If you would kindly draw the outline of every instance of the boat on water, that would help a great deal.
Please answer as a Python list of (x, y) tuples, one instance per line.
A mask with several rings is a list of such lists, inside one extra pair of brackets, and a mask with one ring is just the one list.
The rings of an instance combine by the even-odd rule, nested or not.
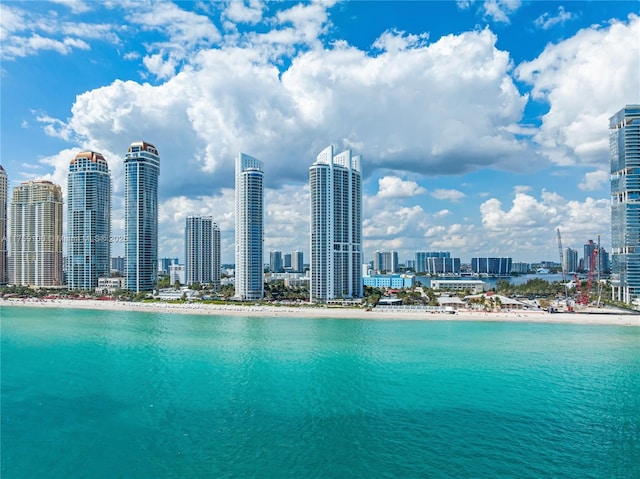
[(543, 267), (536, 269), (536, 274), (549, 274), (550, 272), (550, 270), (546, 268), (541, 268)]

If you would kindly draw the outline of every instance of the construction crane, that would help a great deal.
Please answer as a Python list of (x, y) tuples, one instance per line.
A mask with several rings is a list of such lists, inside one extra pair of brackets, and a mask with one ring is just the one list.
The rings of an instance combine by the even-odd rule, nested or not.
[(589, 267), (589, 272), (586, 290), (584, 292), (582, 289), (581, 283), (577, 274), (574, 274), (574, 279), (576, 283), (579, 293), (576, 298), (576, 304), (588, 305), (592, 286), (594, 277), (596, 261), (598, 260), (598, 249), (594, 247), (591, 257)]
[(559, 228), (557, 228), (557, 238), (559, 254), (560, 264), (561, 264), (562, 278), (563, 283), (565, 283), (566, 279), (565, 278), (565, 272), (564, 257), (562, 245), (561, 236)]

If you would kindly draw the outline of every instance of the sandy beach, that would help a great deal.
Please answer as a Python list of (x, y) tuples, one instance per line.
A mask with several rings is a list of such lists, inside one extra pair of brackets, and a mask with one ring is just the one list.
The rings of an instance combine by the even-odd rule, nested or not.
[(299, 307), (258, 305), (254, 306), (224, 304), (152, 302), (148, 303), (93, 300), (47, 299), (22, 299), (13, 298), (0, 300), (0, 307), (7, 306), (54, 308), (67, 308), (97, 310), (158, 312), (162, 313), (239, 316), (330, 318), (388, 320), (495, 321), (561, 323), (608, 325), (640, 326), (640, 314), (626, 314), (607, 309), (588, 310), (571, 313), (549, 313), (539, 310), (506, 311), (492, 312), (461, 310), (454, 313), (427, 312), (423, 310), (392, 310), (375, 308), (369, 311), (360, 308), (304, 306)]

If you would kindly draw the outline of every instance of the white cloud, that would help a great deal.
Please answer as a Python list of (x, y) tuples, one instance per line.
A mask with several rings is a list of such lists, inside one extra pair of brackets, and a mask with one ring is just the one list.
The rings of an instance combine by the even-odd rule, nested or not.
[(80, 0), (50, 0), (51, 2), (56, 3), (63, 5), (67, 7), (74, 13), (83, 13), (89, 11), (90, 7), (84, 1)]
[(586, 191), (593, 191), (601, 189), (609, 182), (609, 174), (607, 171), (600, 170), (596, 171), (585, 173), (583, 180), (578, 186), (581, 190)]
[(377, 196), (381, 198), (402, 198), (411, 197), (426, 193), (426, 190), (413, 181), (404, 180), (395, 176), (386, 176), (379, 179), (379, 191)]
[(519, 260), (533, 260), (547, 255), (549, 260), (557, 257), (556, 229), (560, 228), (565, 246), (579, 247), (589, 238), (602, 234), (604, 243), (608, 244), (610, 237), (610, 201), (606, 199), (595, 199), (588, 197), (583, 201), (567, 201), (557, 193), (542, 191), (540, 199), (523, 193), (516, 193), (510, 209), (504, 210), (500, 201), (494, 198), (486, 201), (480, 206), (482, 221), (483, 237), (496, 253), (502, 251), (528, 251), (531, 256)]
[(257, 23), (261, 20), (265, 6), (261, 1), (251, 0), (248, 5), (243, 1), (233, 1), (229, 2), (224, 12), (224, 16), (233, 22), (238, 23), (244, 23), (253, 25)]
[(521, 5), (521, 0), (485, 0), (483, 5), (485, 17), (490, 17), (494, 22), (509, 23), (509, 15), (515, 12)]
[(452, 189), (437, 189), (433, 191), (432, 190), (431, 195), (435, 198), (441, 200), (458, 201), (467, 196), (462, 192), (458, 190)]
[(446, 209), (443, 209), (433, 214), (434, 218), (443, 218), (452, 214), (450, 210)]
[(630, 15), (627, 22), (617, 21), (606, 27), (593, 26), (560, 43), (548, 45), (536, 59), (520, 64), (514, 72), (519, 79), (531, 85), (534, 98), (549, 103), (549, 111), (542, 118), (542, 125), (534, 138), (546, 155), (555, 163), (561, 165), (583, 164), (598, 165), (608, 156), (608, 120), (615, 112), (626, 104), (640, 101), (640, 41), (640, 18), (636, 15)]
[(386, 30), (381, 36), (377, 38), (373, 44), (373, 47), (388, 52), (395, 52), (405, 50), (409, 48), (421, 47), (426, 45), (426, 41), (430, 37), (426, 32), (418, 35), (408, 34), (404, 31), (393, 30)]
[(557, 15), (553, 17), (550, 16), (549, 13), (545, 13), (539, 17), (534, 20), (534, 25), (545, 30), (549, 29), (554, 26), (559, 24), (563, 25), (566, 21), (571, 20), (576, 18), (576, 15), (570, 12), (566, 12), (563, 6), (559, 6)]

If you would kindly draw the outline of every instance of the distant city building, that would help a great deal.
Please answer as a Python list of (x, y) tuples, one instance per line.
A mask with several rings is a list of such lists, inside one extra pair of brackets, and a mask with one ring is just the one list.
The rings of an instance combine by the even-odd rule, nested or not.
[(375, 251), (373, 258), (373, 269), (378, 272), (395, 273), (398, 271), (399, 264), (398, 253), (394, 251), (389, 252), (385, 252)]
[(578, 251), (568, 247), (564, 249), (563, 258), (563, 270), (565, 273), (576, 272), (579, 270), (580, 265), (578, 255)]
[(311, 238), (310, 247), (311, 254), (310, 267), (310, 298), (311, 302), (348, 298), (361, 298), (363, 289), (362, 276), (362, 187), (361, 156), (353, 156), (350, 149), (334, 156), (333, 146), (329, 146), (319, 154), (309, 170), (310, 178), (310, 202), (311, 210), (310, 233)]
[(263, 162), (241, 152), (236, 159), (235, 172), (235, 298), (242, 300), (258, 300), (263, 298), (264, 294), (263, 255), (264, 228), (264, 209)]
[(186, 270), (185, 265), (175, 264), (170, 265), (170, 271), (169, 275), (170, 283), (173, 287), (177, 282), (181, 285), (186, 285)]
[(221, 256), (220, 229), (211, 216), (190, 216), (186, 218), (185, 233), (185, 252), (186, 284), (190, 286), (195, 283), (211, 285), (216, 289), (220, 288), (221, 268)]
[(2, 165), (0, 165), (0, 286), (9, 282), (8, 273), (8, 260), (7, 237), (7, 226), (8, 186), (8, 177)]
[(521, 274), (525, 274), (529, 272), (532, 268), (530, 263), (522, 262), (512, 262), (511, 271), (511, 273)]
[(124, 276), (125, 272), (125, 259), (122, 255), (117, 257), (112, 257), (111, 260), (111, 272), (114, 272), (122, 276)]
[(612, 270), (612, 298), (629, 303), (640, 298), (640, 148), (640, 103), (626, 106), (610, 118), (609, 126), (612, 206), (611, 215), (612, 231), (611, 235), (612, 249), (611, 271)]
[(10, 221), (11, 269), (12, 275), (11, 284), (38, 287), (46, 287), (61, 286), (63, 281), (63, 201), (61, 187), (50, 181), (26, 181), (13, 189)]
[(472, 269), (472, 273), (477, 274), (508, 275), (511, 273), (512, 258), (509, 257), (495, 258), (486, 257), (488, 258), (472, 258), (471, 265)]
[(450, 252), (439, 251), (441, 252), (415, 252), (415, 269), (416, 273), (425, 273), (428, 271), (428, 267), (427, 263), (429, 258), (450, 258)]
[(179, 259), (177, 258), (172, 258), (167, 257), (163, 258), (160, 258), (158, 264), (158, 273), (164, 275), (169, 275), (170, 273), (170, 269), (171, 265), (175, 264), (179, 264)]
[(592, 241), (594, 240), (589, 240), (584, 246), (584, 253), (583, 257), (584, 265), (584, 269), (587, 271), (591, 271), (592, 267), (592, 259), (596, 261), (593, 265), (593, 269), (596, 269), (597, 262), (597, 252), (595, 257), (594, 253), (597, 249), (597, 244)]
[(440, 257), (429, 257), (425, 258), (426, 266), (425, 274), (429, 274), (439, 275), (446, 274), (460, 274), (461, 270), (461, 262), (460, 258)]
[(289, 271), (293, 270), (292, 269), (292, 254), (288, 253), (283, 255), (283, 266), (284, 270)]
[(304, 256), (302, 251), (294, 251), (291, 256), (292, 260), (291, 261), (291, 268), (293, 272), (303, 272), (304, 270)]
[(599, 257), (599, 261), (600, 273), (610, 273), (611, 270), (610, 257), (609, 253), (605, 249), (605, 248), (601, 246), (598, 256)]
[(363, 284), (368, 287), (383, 288), (411, 288), (414, 284), (414, 275), (396, 274), (390, 275), (381, 275), (367, 276), (363, 277)]
[(411, 269), (415, 271), (416, 267), (416, 261), (414, 260), (409, 259), (405, 261), (406, 269)]
[(97, 287), (99, 278), (110, 275), (111, 236), (111, 179), (108, 164), (102, 154), (90, 151), (78, 153), (70, 163), (67, 182), (67, 258), (66, 279), (68, 290), (93, 290)]
[(137, 292), (151, 291), (157, 286), (158, 274), (158, 187), (160, 168), (160, 159), (157, 149), (151, 144), (141, 141), (132, 143), (129, 148), (124, 160), (125, 168), (125, 265), (126, 289)]
[(273, 273), (280, 273), (284, 271), (282, 256), (282, 253), (279, 251), (274, 251), (270, 253), (270, 271)]

